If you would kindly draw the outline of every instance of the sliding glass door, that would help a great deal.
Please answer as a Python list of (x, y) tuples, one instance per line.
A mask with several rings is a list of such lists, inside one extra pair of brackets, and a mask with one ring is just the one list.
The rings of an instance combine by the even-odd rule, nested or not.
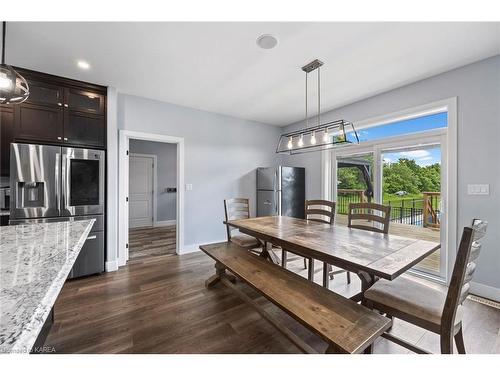
[[(440, 143), (423, 146), (416, 146), (382, 150), (381, 155), (382, 174), (381, 185), (381, 203), (391, 206), (391, 221), (392, 233), (408, 237), (413, 237), (437, 242), (441, 241), (442, 200), (441, 183), (442, 176), (441, 171), (442, 160)], [(414, 269), (433, 275), (440, 276), (442, 272), (441, 255), (441, 250), (436, 252), (418, 264)]]
[(391, 215), (390, 234), (438, 242), (442, 244), (440, 249), (414, 267), (413, 272), (432, 278), (445, 279), (447, 259), (446, 238), (445, 186), (447, 173), (445, 160), (446, 132), (431, 132), (433, 133), (392, 137), (371, 141), (355, 146), (331, 151), (331, 191), (328, 195), (337, 202), (337, 213), (336, 224), (345, 225), (348, 204), (352, 202), (371, 201), (391, 206)]

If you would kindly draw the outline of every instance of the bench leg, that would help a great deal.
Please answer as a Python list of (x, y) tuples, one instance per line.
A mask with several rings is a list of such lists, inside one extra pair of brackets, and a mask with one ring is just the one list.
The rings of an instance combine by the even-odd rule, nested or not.
[(212, 287), (218, 283), (221, 279), (222, 275), (228, 279), (232, 282), (236, 282), (236, 279), (234, 275), (228, 274), (227, 275), (225, 267), (221, 264), (222, 263), (217, 262), (216, 262), (215, 266), (216, 270), (215, 274), (205, 281), (205, 287), (208, 288)]

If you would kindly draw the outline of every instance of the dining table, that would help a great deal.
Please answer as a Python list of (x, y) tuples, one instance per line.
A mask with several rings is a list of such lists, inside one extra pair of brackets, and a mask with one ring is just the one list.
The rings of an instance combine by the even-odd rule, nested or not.
[[(325, 270), (328, 264), (358, 274), (361, 281), (361, 292), (350, 298), (354, 300), (363, 302), (363, 293), (380, 278), (389, 280), (393, 280), (410, 269), (432, 253), (440, 248), (440, 243), (436, 242), (351, 228), (345, 226), (325, 224), (315, 221), (284, 216), (267, 216), (251, 218), (230, 220), (224, 223), (234, 227), (242, 233), (255, 237), (264, 243), (261, 255), (276, 263), (278, 262), (275, 256), (271, 256), (272, 246), (278, 246), (287, 251), (306, 258), (321, 261)], [(282, 265), (286, 267), (286, 261)]]

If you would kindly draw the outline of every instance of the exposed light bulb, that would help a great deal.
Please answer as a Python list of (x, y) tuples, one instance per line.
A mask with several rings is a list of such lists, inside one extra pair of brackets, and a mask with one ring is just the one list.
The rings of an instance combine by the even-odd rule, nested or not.
[(316, 139), (315, 132), (312, 132), (311, 138), (310, 141), (311, 144), (314, 145), (316, 144)]
[(298, 146), (301, 147), (303, 146), (303, 135), (301, 134), (298, 142)]
[(3, 75), (1, 75), (0, 78), (0, 89), (10, 89), (12, 82), (12, 81), (5, 76)]
[(324, 143), (328, 142), (328, 137), (329, 139), (328, 134), (328, 129), (325, 129), (325, 131), (323, 137), (323, 142), (326, 142)]
[(288, 149), (292, 149), (293, 147), (293, 140), (292, 142), (293, 137), (290, 137), (287, 145)]

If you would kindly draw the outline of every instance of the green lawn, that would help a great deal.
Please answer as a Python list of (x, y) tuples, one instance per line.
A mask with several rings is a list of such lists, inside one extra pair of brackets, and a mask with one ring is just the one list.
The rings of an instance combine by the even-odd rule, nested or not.
[[(423, 197), (422, 193), (410, 194), (403, 196), (398, 196), (394, 194), (390, 194), (384, 193), (383, 199), (383, 203), (389, 205), (394, 206), (401, 207), (403, 200), (405, 207), (413, 207), (413, 199), (415, 199), (415, 208), (423, 208)], [(440, 200), (439, 196), (437, 204), (439, 207)]]
[(392, 194), (384, 193), (383, 198), (383, 203), (385, 204), (389, 204), (389, 201), (391, 206), (400, 206), (402, 205), (401, 201), (405, 201), (405, 206), (411, 207), (412, 205), (412, 200), (415, 199), (415, 207), (418, 208), (422, 208), (422, 199), (423, 195), (421, 193), (413, 194), (409, 194), (402, 196), (398, 196), (394, 194)]

